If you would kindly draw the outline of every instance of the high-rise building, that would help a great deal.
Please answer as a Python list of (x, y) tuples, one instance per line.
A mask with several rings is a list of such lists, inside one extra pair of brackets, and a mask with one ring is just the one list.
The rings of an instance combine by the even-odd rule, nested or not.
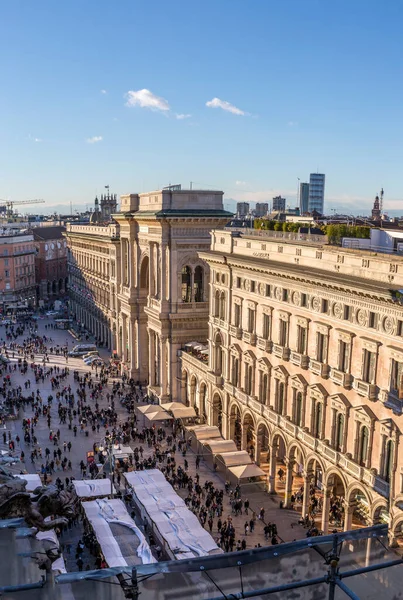
[(314, 210), (322, 215), (324, 211), (324, 201), (325, 179), (325, 174), (315, 173), (310, 173), (309, 193), (308, 210), (311, 214)]
[(300, 185), (300, 211), (301, 215), (305, 214), (308, 212), (309, 202), (309, 183), (301, 182)]
[(281, 195), (278, 196), (273, 198), (273, 203), (272, 210), (275, 212), (285, 212), (286, 204), (286, 199), (281, 197)]
[(242, 218), (248, 215), (250, 207), (249, 203), (245, 202), (237, 202), (237, 212), (236, 210), (237, 216), (238, 218)]
[(256, 217), (262, 217), (268, 214), (268, 203), (256, 203), (255, 214)]

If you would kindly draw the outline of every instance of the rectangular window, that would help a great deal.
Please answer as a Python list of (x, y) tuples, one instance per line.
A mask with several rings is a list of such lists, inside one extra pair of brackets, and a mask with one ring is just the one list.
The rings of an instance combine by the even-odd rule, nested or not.
[(284, 320), (280, 320), (279, 325), (279, 345), (283, 347), (288, 347), (288, 322)]
[(267, 284), (266, 287), (266, 294), (265, 292), (266, 297), (270, 297), (271, 295), (271, 286)]
[(236, 287), (239, 288), (241, 287), (241, 278), (239, 277), (237, 277), (236, 282)]
[(283, 298), (282, 298), (284, 302), (287, 302), (289, 299), (289, 290), (287, 289), (283, 289)]
[(397, 323), (397, 335), (401, 337), (403, 336), (403, 321), (401, 320), (400, 319)]
[(403, 362), (395, 361), (397, 360), (392, 360), (390, 390), (394, 393), (398, 395), (399, 399), (403, 399)]
[(6, 256), (8, 256), (9, 252), (8, 249), (4, 249), (3, 251), (3, 255)]
[(297, 328), (297, 346), (296, 351), (300, 354), (306, 354), (307, 334), (307, 330), (305, 327), (298, 325)]
[(351, 306), (347, 305), (345, 305), (344, 308), (344, 320), (351, 320)]
[(241, 326), (241, 306), (237, 304), (235, 304), (234, 307), (234, 326), (238, 328), (242, 327)]
[(271, 316), (267, 314), (264, 314), (263, 317), (263, 332), (262, 330), (263, 339), (268, 340), (270, 340), (271, 336)]
[(255, 331), (255, 310), (248, 308), (248, 332), (250, 333), (254, 333)]
[(375, 380), (376, 355), (376, 354), (364, 348), (363, 356), (362, 373), (362, 381), (372, 384)]
[(326, 363), (326, 338), (325, 334), (317, 332), (316, 347), (316, 360), (317, 360), (322, 363)]
[(255, 281), (251, 281), (251, 293), (255, 293), (256, 289), (256, 283)]
[(4, 259), (4, 264), (5, 266), (9, 266), (9, 259)]
[(349, 369), (350, 344), (340, 339), (339, 344), (338, 369), (339, 370), (345, 373), (347, 373)]
[(10, 271), (9, 270), (5, 270), (5, 277), (7, 277), (7, 279), (10, 275)]
[(307, 295), (303, 293), (302, 295), (301, 293), (301, 306), (303, 307), (307, 307)]
[(328, 311), (328, 300), (324, 299), (326, 300), (323, 300), (322, 307), (322, 313), (326, 313), (327, 315)]
[(378, 316), (376, 313), (372, 312), (370, 312), (369, 315), (369, 324), (368, 322), (369, 328), (377, 329)]

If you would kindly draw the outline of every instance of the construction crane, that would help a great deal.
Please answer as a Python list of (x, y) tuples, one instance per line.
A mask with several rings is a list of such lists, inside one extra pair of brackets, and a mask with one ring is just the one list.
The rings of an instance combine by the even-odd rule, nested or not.
[(6, 206), (6, 211), (7, 217), (11, 217), (13, 214), (13, 206), (16, 205), (36, 204), (46, 202), (42, 199), (36, 199), (24, 201), (13, 201), (0, 199), (0, 207), (5, 206)]

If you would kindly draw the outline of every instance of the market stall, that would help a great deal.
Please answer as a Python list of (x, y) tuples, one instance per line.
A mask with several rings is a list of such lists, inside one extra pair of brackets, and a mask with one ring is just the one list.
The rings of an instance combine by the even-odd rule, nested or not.
[(33, 492), (36, 488), (41, 487), (43, 486), (40, 476), (37, 474), (19, 474), (15, 476), (26, 481), (27, 483), (25, 490), (27, 492)]
[(117, 492), (110, 479), (105, 478), (105, 479), (101, 479), (79, 480), (72, 480), (77, 495), (80, 499), (87, 498), (99, 498), (108, 496)]

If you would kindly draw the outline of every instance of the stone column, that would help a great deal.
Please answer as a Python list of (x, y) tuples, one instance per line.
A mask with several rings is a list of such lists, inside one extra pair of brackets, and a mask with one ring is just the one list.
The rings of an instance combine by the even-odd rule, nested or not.
[(329, 524), (330, 502), (331, 494), (331, 490), (325, 487), (324, 492), (323, 502), (322, 515), (322, 519), (321, 528), (325, 536), (328, 532)]
[(293, 471), (294, 461), (290, 460), (286, 460), (286, 472), (285, 491), (284, 504), (284, 508), (289, 508), (291, 504), (292, 487), (293, 479)]
[(275, 478), (277, 459), (277, 453), (278, 447), (275, 445), (270, 445), (270, 452), (269, 475), (269, 481), (268, 485), (269, 489), (269, 493), (274, 494), (276, 493), (275, 486)]
[(166, 337), (161, 336), (160, 341), (161, 346), (160, 353), (160, 377), (161, 395), (161, 399), (163, 403), (167, 398), (167, 348)]
[(122, 345), (121, 354), (122, 362), (126, 362), (126, 358), (127, 338), (127, 320), (126, 315), (122, 314)]
[(154, 331), (149, 329), (149, 381), (149, 385), (153, 386), (154, 384), (155, 379), (154, 375), (155, 359), (155, 333)]
[(154, 243), (150, 241), (149, 250), (149, 293), (150, 297), (154, 297), (155, 295), (155, 279), (154, 281), (155, 276), (154, 253)]
[(302, 512), (302, 516), (304, 519), (308, 512), (309, 507), (310, 491), (310, 483), (311, 479), (309, 475), (305, 475), (304, 478), (304, 488), (303, 495)]
[(352, 526), (352, 520), (355, 507), (355, 502), (351, 502), (347, 503), (347, 501), (344, 506), (344, 531), (346, 531), (351, 530)]

